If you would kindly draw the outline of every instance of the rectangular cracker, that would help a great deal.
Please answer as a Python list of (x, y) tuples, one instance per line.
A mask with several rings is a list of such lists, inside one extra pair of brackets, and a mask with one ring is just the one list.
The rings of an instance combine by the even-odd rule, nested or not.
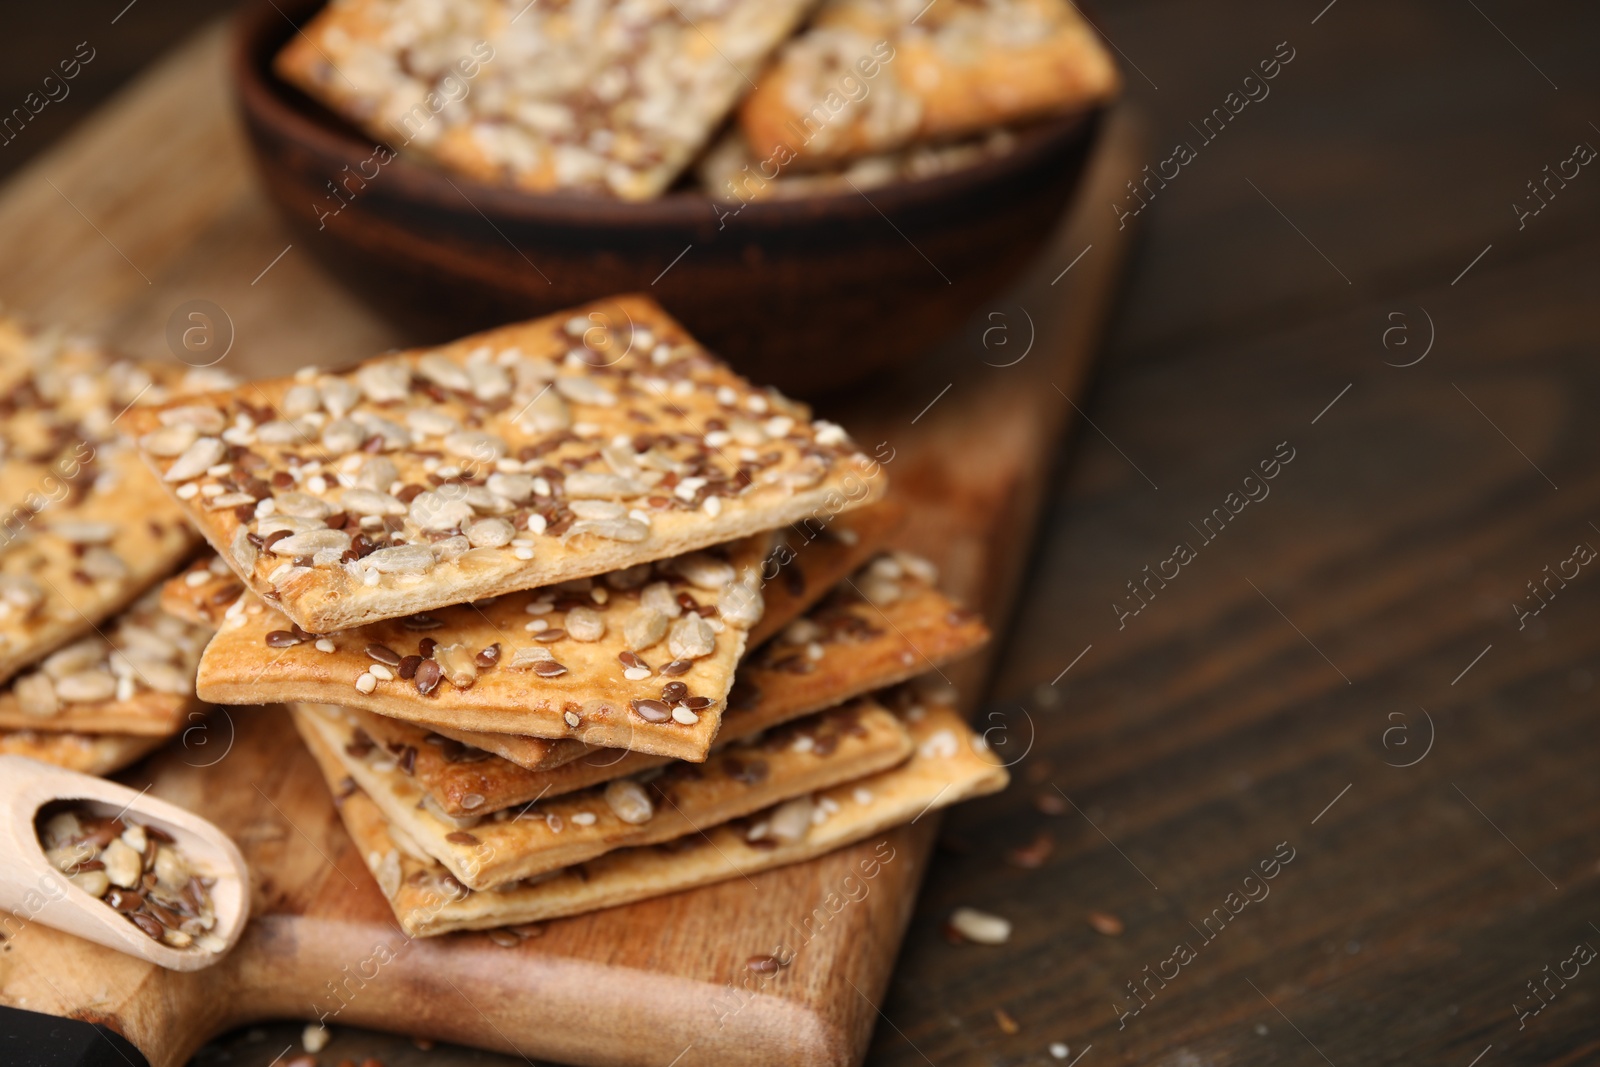
[(311, 639), (259, 598), (248, 597), (225, 618), (201, 661), (197, 688), (202, 699), (220, 703), (339, 703), (410, 721), (446, 721), (459, 728), (555, 738), (697, 760), (710, 748), (749, 628), (760, 616), (759, 567), (769, 538), (759, 535), (725, 546), (549, 589), (520, 592)]
[(354, 723), (334, 707), (294, 705), (295, 722), (302, 735), (315, 734), (344, 769), (330, 784), (347, 775), (381, 808), (391, 827), (427, 855), (441, 862), (462, 884), (475, 889), (493, 888), (580, 863), (614, 850), (669, 841), (902, 763), (911, 753), (911, 737), (893, 714), (871, 701), (862, 701), (793, 723), (753, 743), (725, 746), (703, 764), (676, 764), (477, 820), (445, 819), (425, 803), (426, 794), (395, 755), (363, 738)]
[(699, 187), (710, 198), (735, 205), (751, 201), (837, 195), (852, 196), (896, 182), (926, 180), (1009, 155), (1018, 139), (1010, 129), (1001, 127), (950, 142), (919, 142), (889, 151), (816, 165), (806, 170), (792, 167), (774, 172), (769, 163), (764, 174), (761, 160), (752, 150), (738, 127), (733, 128), (695, 165)]
[(828, 0), (806, 31), (788, 43), (739, 108), (739, 123), (750, 145), (766, 167), (834, 161), (890, 151), (918, 141), (947, 140), (994, 127), (1087, 108), (1113, 97), (1121, 83), (1118, 71), (1096, 33), (1069, 0), (991, 0), (982, 4), (917, 0)]
[(100, 776), (110, 774), (132, 764), (163, 743), (165, 738), (145, 735), (87, 734), (22, 730), (0, 730), (0, 755), (19, 755), (83, 773)]
[[(760, 577), (765, 608), (759, 622), (751, 628), (747, 648), (757, 646), (788, 623), (879, 550), (904, 519), (904, 507), (895, 501), (885, 500), (838, 516), (826, 524), (809, 521), (773, 533), (777, 541), (761, 565)], [(162, 610), (217, 629), (226, 612), (245, 590), (235, 574), (220, 557), (208, 552), (162, 586)], [(424, 717), (416, 722), (459, 743), (496, 754), (533, 770), (553, 768), (577, 759), (596, 748), (574, 741), (473, 731)]]
[[(773, 655), (786, 665), (777, 669), (745, 668), (740, 702), (724, 715), (716, 745), (753, 736), (763, 730), (896, 683), (911, 675), (938, 668), (980, 646), (988, 635), (982, 625), (916, 578), (904, 577), (902, 595), (879, 611), (862, 601), (843, 598), (817, 617), (821, 633), (800, 632), (824, 651), (819, 660), (804, 659), (818, 668), (798, 674), (787, 661), (796, 647), (784, 642)], [(578, 758), (549, 769), (530, 769), (399, 720), (364, 714), (360, 723), (375, 741), (398, 750), (416, 749), (412, 773), (438, 810), (450, 816), (478, 816), (538, 798), (557, 796), (666, 763), (666, 758), (646, 753), (586, 748)], [(861, 629), (862, 620), (874, 626), (874, 633)]]
[(396, 0), (334, 0), (275, 59), (276, 73), (383, 141), (428, 156), (470, 177), (536, 192), (571, 190), (637, 200), (657, 196), (669, 186), (743, 94), (774, 48), (793, 32), (813, 0), (732, 0), (712, 5), (653, 0), (574, 5), (505, 0), (447, 0), (434, 18), (420, 23), (416, 7)]
[(225, 561), (213, 551), (203, 551), (182, 570), (161, 585), (160, 604), (163, 611), (193, 623), (204, 625), (213, 630), (218, 630), (227, 610), (247, 592), (242, 583)]
[(197, 540), (182, 515), (121, 436), (130, 405), (161, 402), (191, 387), (215, 387), (228, 379), (213, 372), (188, 374), (120, 359), (101, 348), (55, 331), (33, 330), (14, 319), (0, 315), (0, 683), (64, 645), (89, 632), (175, 568)]
[(250, 384), (173, 410), (134, 410), (127, 415), (149, 461), (184, 504), (191, 519), (251, 588), (308, 632), (319, 634), (630, 567), (809, 519), (824, 519), (877, 499), (886, 481), (878, 464), (857, 450), (843, 430), (774, 392), (756, 389), (711, 356), (651, 300), (628, 295), (438, 346), (383, 356), (341, 374), (302, 373), (292, 378)]
[[(548, 920), (644, 900), (806, 860), (911, 821), (924, 812), (1003, 789), (1009, 780), (1006, 770), (952, 707), (930, 704), (906, 720), (916, 746), (911, 758), (899, 767), (829, 789), (814, 797), (815, 810), (826, 813), (799, 842), (785, 843), (752, 832), (771, 829), (771, 818), (750, 817), (666, 844), (619, 850), (543, 879), (502, 890), (470, 891), (441, 864), (401, 847), (374, 801), (347, 781), (336, 793), (336, 802), (347, 829), (408, 936), (419, 937)], [(319, 740), (310, 746), (324, 773), (337, 782), (339, 763)]]
[(163, 612), (158, 590), (152, 590), (102, 630), (65, 646), (44, 659), (37, 669), (18, 675), (0, 690), (0, 728), (94, 734), (128, 734), (166, 737), (175, 732), (199, 705), (194, 695), (195, 669), (211, 630)]

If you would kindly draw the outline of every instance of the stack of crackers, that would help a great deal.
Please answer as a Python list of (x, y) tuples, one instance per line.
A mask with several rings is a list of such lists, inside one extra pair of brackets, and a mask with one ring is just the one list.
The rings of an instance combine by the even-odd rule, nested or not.
[(642, 200), (660, 196), (686, 173), (697, 173), (705, 192), (728, 201), (811, 194), (941, 173), (1007, 150), (1011, 131), (1031, 121), (1085, 110), (1114, 96), (1119, 84), (1117, 68), (1072, 0), (718, 0), (604, 0), (585, 4), (490, 0), (333, 0), (284, 47), (275, 64), (280, 76), (386, 143), (471, 177), (539, 193), (571, 191)]
[(196, 666), (211, 630), (161, 610), (157, 586), (182, 564), (199, 539), (124, 436), (127, 413), (138, 405), (165, 402), (184, 391), (230, 384), (220, 373), (145, 366), (122, 359), (91, 343), (0, 316), (0, 645), (0, 753), (27, 756), (90, 774), (107, 774), (132, 762), (180, 731), (198, 727), (202, 711), (193, 691)]
[(901, 685), (985, 641), (984, 624), (938, 591), (932, 567), (891, 547), (898, 509), (883, 499), (887, 476), (840, 428), (730, 372), (648, 299), (623, 298), (429, 348), (385, 355), (338, 374), (313, 371), (128, 413), (152, 468), (217, 552), (165, 586), (166, 609), (217, 630), (199, 663), (199, 696), (223, 704), (286, 702), (377, 882), (410, 935), (514, 925), (623, 903), (801, 860), (1006, 783), (1005, 772), (947, 701)]

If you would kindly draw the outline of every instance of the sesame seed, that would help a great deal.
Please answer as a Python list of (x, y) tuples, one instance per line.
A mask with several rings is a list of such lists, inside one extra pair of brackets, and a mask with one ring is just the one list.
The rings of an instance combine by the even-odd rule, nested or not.
[(190, 482), (179, 486), (175, 492), (175, 494), (179, 499), (186, 500), (192, 499), (198, 495), (200, 491), (198, 484)]
[(359, 691), (365, 694), (371, 694), (376, 688), (378, 679), (369, 672), (364, 672), (355, 680), (355, 688)]
[(571, 821), (576, 825), (581, 826), (591, 826), (597, 821), (597, 817), (593, 812), (577, 812), (571, 817)]
[(632, 681), (639, 681), (647, 679), (652, 675), (648, 668), (635, 667), (625, 669), (623, 673), (625, 679)]
[(574, 712), (568, 711), (564, 713), (563, 718), (569, 727), (576, 728), (580, 725), (582, 719)]
[(698, 722), (698, 716), (693, 712), (681, 705), (672, 709), (672, 718), (677, 722), (683, 725), (692, 725)]
[(333, 653), (336, 649), (334, 642), (327, 638), (319, 638), (315, 643), (315, 647), (320, 651), (324, 653)]
[(393, 680), (394, 676), (393, 672), (387, 667), (381, 664), (374, 663), (368, 667), (367, 672), (368, 673), (379, 680), (386, 681)]

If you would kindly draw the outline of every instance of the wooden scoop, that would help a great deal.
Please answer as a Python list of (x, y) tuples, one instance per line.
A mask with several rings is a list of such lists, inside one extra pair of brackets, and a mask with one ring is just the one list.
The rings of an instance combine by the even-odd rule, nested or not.
[[(9, 922), (38, 922), (173, 970), (193, 971), (215, 964), (237, 942), (249, 915), (249, 879), (247, 866), (233, 842), (219, 828), (186, 810), (115, 783), (20, 756), (0, 756), (0, 909), (10, 913)], [(95, 815), (131, 816), (134, 822), (165, 832), (196, 873), (216, 879), (209, 891), (217, 924), (210, 932), (222, 946), (174, 948), (152, 938), (109, 904), (76, 885), (46, 858), (35, 822), (41, 807), (56, 801), (74, 802)]]

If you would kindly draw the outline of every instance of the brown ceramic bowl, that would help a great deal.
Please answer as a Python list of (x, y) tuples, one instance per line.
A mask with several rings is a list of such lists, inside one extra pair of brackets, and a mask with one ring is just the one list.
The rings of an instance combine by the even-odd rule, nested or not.
[(630, 290), (652, 294), (706, 344), (753, 378), (802, 395), (816, 395), (914, 357), (961, 325), (966, 317), (1028, 265), (1068, 203), (1098, 123), (1098, 111), (1060, 119), (1023, 131), (1010, 154), (944, 175), (856, 192), (750, 203), (736, 216), (718, 220), (725, 207), (696, 191), (683, 189), (642, 204), (568, 195), (536, 195), (454, 176), (405, 156), (388, 163), (336, 215), (330, 190), (340, 177), (373, 170), (374, 141), (273, 75), (270, 61), (294, 31), (321, 6), (321, 0), (261, 0), (242, 11), (236, 27), (233, 73), (246, 127), (267, 190), (311, 250), (360, 296), (407, 329), (419, 345)]

